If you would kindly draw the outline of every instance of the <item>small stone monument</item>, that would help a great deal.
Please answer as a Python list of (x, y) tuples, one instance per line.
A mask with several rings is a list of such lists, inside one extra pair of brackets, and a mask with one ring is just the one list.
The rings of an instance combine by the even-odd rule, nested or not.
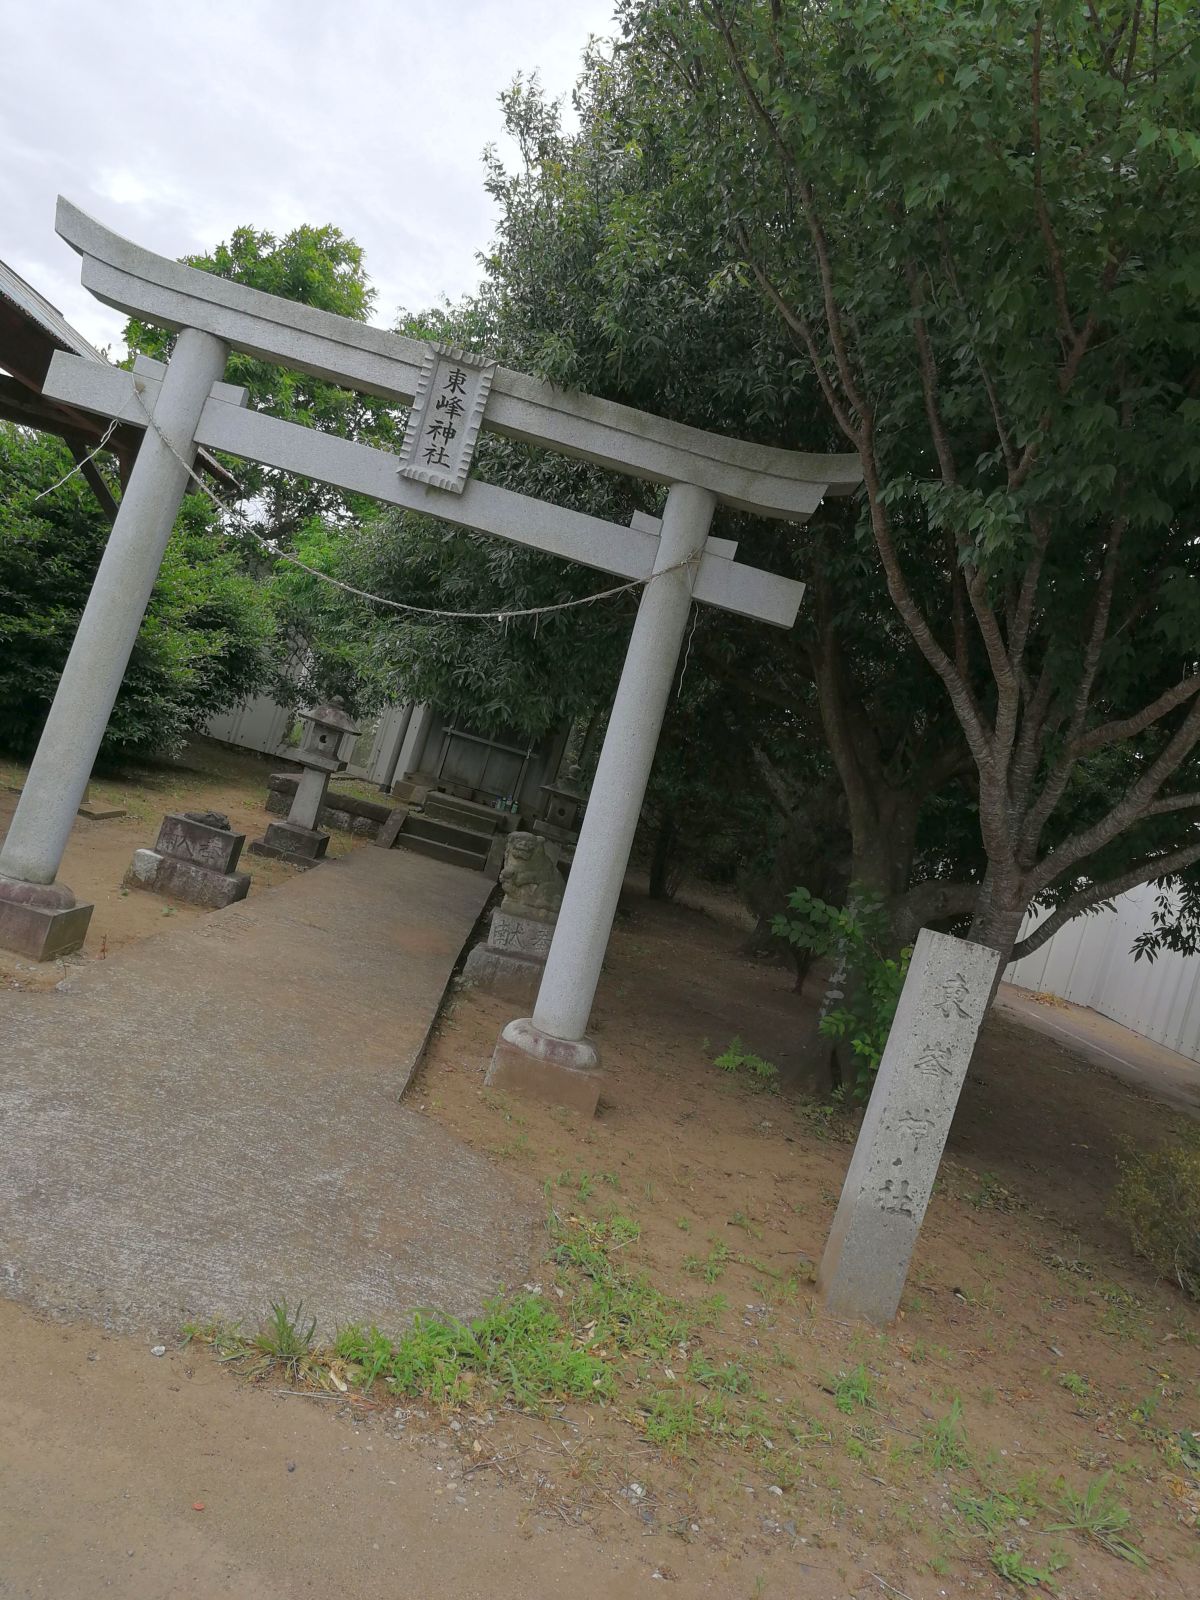
[(499, 881), (504, 894), (500, 907), (493, 912), (486, 942), (470, 951), (463, 973), (463, 982), (517, 1000), (531, 1000), (537, 993), (563, 895), (563, 882), (541, 839), (529, 832), (513, 832), (509, 837)]
[(840, 1317), (860, 1317), (882, 1326), (895, 1316), (962, 1085), (989, 1000), (1000, 954), (992, 948), (923, 929), (918, 939), (818, 1273), (818, 1289), (826, 1310)]
[(154, 849), (137, 849), (124, 879), (125, 887), (142, 889), (213, 910), (245, 898), (251, 884), (249, 875), (235, 870), (246, 836), (233, 833), (227, 816), (213, 811), (165, 815)]
[(303, 768), (286, 821), (269, 824), (262, 839), (251, 842), (251, 853), (279, 858), (304, 868), (313, 866), (324, 857), (330, 836), (318, 830), (317, 824), (325, 799), (331, 773), (343, 771), (348, 763), (341, 755), (344, 744), (359, 732), (346, 713), (341, 700), (336, 698), (329, 703), (300, 714), (305, 727), (295, 758)]

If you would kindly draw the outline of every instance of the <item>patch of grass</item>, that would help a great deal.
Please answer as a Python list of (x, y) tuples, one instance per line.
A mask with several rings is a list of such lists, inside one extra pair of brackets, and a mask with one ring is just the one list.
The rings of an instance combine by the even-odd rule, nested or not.
[(714, 1284), (722, 1275), (726, 1265), (734, 1254), (722, 1240), (712, 1240), (710, 1250), (706, 1258), (690, 1254), (685, 1256), (682, 1264), (684, 1271), (694, 1276), (701, 1276), (707, 1284)]
[(857, 1121), (848, 1108), (847, 1099), (843, 1096), (838, 1099), (829, 1101), (797, 1100), (792, 1108), (796, 1117), (817, 1140), (844, 1143), (852, 1142), (856, 1136)]
[(1150, 1342), (1143, 1303), (1137, 1295), (1115, 1283), (1102, 1282), (1097, 1289), (1105, 1308), (1100, 1324), (1100, 1332), (1119, 1339), (1137, 1338), (1142, 1343)]
[(601, 1222), (577, 1218), (551, 1219), (552, 1255), (568, 1292), (567, 1311), (575, 1331), (586, 1336), (594, 1346), (610, 1343), (618, 1350), (662, 1355), (689, 1338), (694, 1331), (719, 1315), (724, 1303), (717, 1296), (699, 1304), (682, 1302), (664, 1294), (643, 1275), (625, 1270), (620, 1255), (640, 1237), (640, 1226), (632, 1219), (618, 1215)]
[(416, 1313), (411, 1330), (394, 1340), (374, 1327), (347, 1326), (338, 1333), (334, 1348), (350, 1382), (365, 1389), (382, 1380), (391, 1392), (441, 1403), (460, 1403), (482, 1382), (526, 1407), (550, 1400), (607, 1396), (613, 1391), (613, 1376), (605, 1361), (571, 1337), (551, 1308), (538, 1296), (530, 1294), (507, 1301), (490, 1301), (481, 1317), (467, 1323), (429, 1313)]
[(1091, 1399), (1091, 1390), (1089, 1381), (1086, 1376), (1071, 1372), (1060, 1374), (1058, 1379), (1059, 1385), (1079, 1400)]
[(675, 1390), (661, 1390), (652, 1395), (644, 1413), (643, 1433), (647, 1441), (675, 1455), (689, 1454), (694, 1438), (702, 1431), (694, 1400)]
[(992, 1210), (1004, 1213), (1012, 1213), (1028, 1209), (1027, 1201), (999, 1182), (995, 1175), (989, 1172), (985, 1172), (980, 1175), (979, 1186), (975, 1192), (967, 1196), (968, 1203), (976, 1210)]
[(957, 1490), (951, 1497), (955, 1507), (974, 1530), (990, 1538), (998, 1538), (1027, 1513), (1028, 1506), (1007, 1493), (993, 1491), (981, 1496)]
[(962, 1417), (961, 1399), (955, 1397), (946, 1416), (928, 1425), (922, 1434), (919, 1449), (937, 1471), (965, 1467), (970, 1463), (966, 1445), (966, 1432)]
[(875, 1404), (874, 1382), (867, 1368), (862, 1362), (849, 1371), (838, 1374), (832, 1381), (832, 1392), (835, 1406), (842, 1414), (851, 1415), (857, 1408), (870, 1407)]
[(730, 1394), (749, 1393), (753, 1387), (753, 1377), (749, 1370), (739, 1362), (728, 1361), (718, 1365), (699, 1352), (689, 1363), (688, 1375), (693, 1381), (707, 1388)]
[(1111, 1553), (1142, 1569), (1148, 1566), (1147, 1558), (1125, 1535), (1132, 1521), (1132, 1512), (1107, 1491), (1113, 1473), (1107, 1472), (1091, 1482), (1081, 1495), (1064, 1485), (1060, 1497), (1060, 1505), (1065, 1515), (1063, 1521), (1050, 1525), (1047, 1532), (1073, 1531), (1096, 1542)]
[(995, 1546), (990, 1553), (991, 1565), (1002, 1578), (1018, 1587), (1031, 1588), (1042, 1587), (1052, 1590), (1054, 1574), (1068, 1564), (1065, 1557), (1053, 1556), (1049, 1558), (1046, 1565), (1039, 1567), (1030, 1562), (1020, 1551), (1008, 1549), (1002, 1546)]
[(272, 1304), (269, 1317), (257, 1333), (250, 1341), (251, 1345), (290, 1376), (295, 1377), (313, 1350), (316, 1328), (316, 1318), (304, 1321), (302, 1300), (290, 1309), (285, 1299)]

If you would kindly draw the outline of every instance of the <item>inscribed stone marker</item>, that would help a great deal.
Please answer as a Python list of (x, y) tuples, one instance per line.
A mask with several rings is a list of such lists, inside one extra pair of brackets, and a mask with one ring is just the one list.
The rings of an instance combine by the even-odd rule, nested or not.
[(1000, 955), (988, 947), (924, 929), (919, 935), (818, 1274), (818, 1287), (826, 1309), (836, 1315), (887, 1323), (895, 1316), (965, 1074), (988, 1003)]

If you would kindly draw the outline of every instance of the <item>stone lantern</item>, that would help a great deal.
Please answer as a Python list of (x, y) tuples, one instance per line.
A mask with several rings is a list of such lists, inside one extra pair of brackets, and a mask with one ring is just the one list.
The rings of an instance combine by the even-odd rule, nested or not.
[(534, 832), (562, 850), (571, 851), (578, 839), (579, 820), (584, 804), (584, 798), (577, 780), (578, 769), (571, 767), (566, 774), (539, 788), (540, 814), (534, 825)]
[(330, 776), (345, 769), (353, 741), (360, 731), (352, 722), (339, 698), (299, 715), (305, 727), (294, 759), (303, 767), (287, 819), (269, 825), (262, 840), (253, 842), (249, 848), (253, 853), (278, 857), (298, 865), (311, 866), (324, 857), (329, 837), (318, 830), (317, 823), (324, 804)]

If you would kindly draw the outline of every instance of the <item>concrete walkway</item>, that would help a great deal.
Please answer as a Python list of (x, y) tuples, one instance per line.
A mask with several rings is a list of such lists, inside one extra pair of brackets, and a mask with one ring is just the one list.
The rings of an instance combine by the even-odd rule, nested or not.
[(1092, 1010), (1058, 998), (1050, 1006), (1033, 998), (1032, 992), (1007, 983), (1000, 986), (996, 1006), (1040, 1033), (1066, 1043), (1094, 1065), (1200, 1119), (1200, 1064)]
[(72, 969), (58, 992), (0, 994), (0, 1292), (58, 1314), (88, 1316), (116, 1329), (169, 1332), (188, 1316), (258, 1318), (273, 1298), (302, 1299), (324, 1328), (354, 1318), (394, 1329), (421, 1305), (470, 1314), (501, 1285), (523, 1282), (537, 1257), (539, 1215), (499, 1170), (397, 1098), (425, 1042), (450, 974), (492, 886), (483, 876), (404, 852), (363, 848), (188, 928), (144, 941), (116, 958)]

